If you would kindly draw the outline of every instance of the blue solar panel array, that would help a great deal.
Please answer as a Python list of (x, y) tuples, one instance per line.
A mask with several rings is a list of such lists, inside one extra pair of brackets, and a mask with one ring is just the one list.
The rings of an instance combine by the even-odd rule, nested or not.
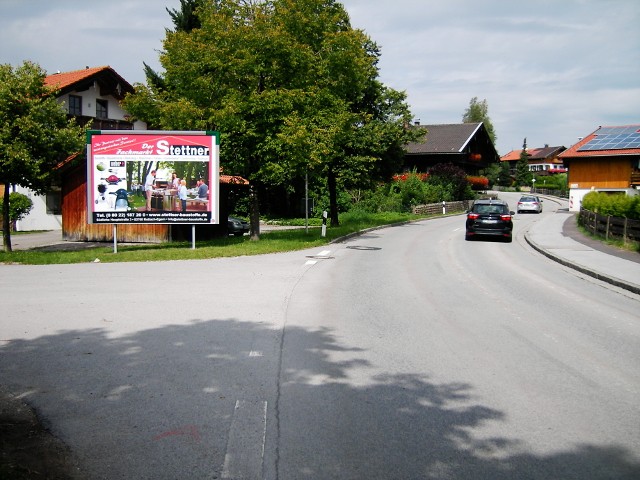
[(578, 151), (620, 150), (621, 149), (636, 149), (640, 148), (640, 128), (637, 126), (615, 127), (605, 127), (598, 130), (594, 138), (578, 149)]

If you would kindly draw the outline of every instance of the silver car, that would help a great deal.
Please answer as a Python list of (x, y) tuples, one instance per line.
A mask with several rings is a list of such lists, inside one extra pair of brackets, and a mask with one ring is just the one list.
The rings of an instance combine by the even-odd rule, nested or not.
[(539, 197), (531, 195), (527, 195), (521, 197), (517, 204), (517, 213), (527, 212), (542, 213), (542, 201)]

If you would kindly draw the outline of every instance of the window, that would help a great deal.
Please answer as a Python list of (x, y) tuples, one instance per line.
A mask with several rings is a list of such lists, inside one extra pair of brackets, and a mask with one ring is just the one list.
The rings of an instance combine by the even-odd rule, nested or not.
[(96, 117), (102, 119), (107, 119), (108, 117), (108, 104), (107, 100), (100, 99), (96, 99)]
[(69, 95), (69, 115), (82, 116), (82, 97), (75, 95)]
[(46, 210), (48, 214), (60, 215), (62, 214), (61, 207), (61, 192), (59, 188), (52, 187), (52, 190), (46, 193)]

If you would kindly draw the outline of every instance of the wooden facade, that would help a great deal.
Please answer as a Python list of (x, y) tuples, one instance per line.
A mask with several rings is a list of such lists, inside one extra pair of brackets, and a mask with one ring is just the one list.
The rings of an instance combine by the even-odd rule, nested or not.
[(469, 175), (476, 175), (491, 164), (499, 161), (499, 156), (483, 123), (464, 123), (460, 124), (428, 125), (415, 124), (412, 128), (421, 129), (426, 131), (424, 138), (420, 141), (407, 144), (404, 159), (403, 170), (407, 172), (414, 171), (427, 173), (429, 169), (437, 164), (453, 164), (464, 170)]
[[(87, 224), (87, 200), (86, 165), (83, 160), (79, 165), (73, 165), (63, 172), (62, 181), (62, 239), (73, 241), (113, 241), (113, 226), (109, 224)], [(117, 227), (117, 241), (122, 242), (136, 242), (159, 243), (169, 240), (169, 229), (167, 225), (138, 225), (124, 224)]]
[[(598, 191), (618, 194), (637, 195), (640, 188), (640, 148), (636, 148), (632, 138), (640, 132), (640, 125), (628, 125), (630, 126), (601, 127), (572, 146), (558, 156), (568, 168), (569, 202), (569, 210), (575, 212), (580, 211), (583, 198), (591, 191)], [(617, 143), (621, 137), (623, 143)], [(620, 136), (619, 131), (626, 132)], [(615, 140), (610, 140), (613, 135)]]
[(634, 171), (632, 158), (627, 156), (619, 156), (582, 158), (580, 160), (574, 159), (570, 160), (570, 166), (568, 174), (568, 183), (574, 188), (617, 189), (626, 189), (631, 187), (632, 175)]
[[(88, 212), (87, 203), (87, 185), (86, 160), (82, 156), (68, 162), (60, 167), (62, 191), (62, 236), (63, 240), (76, 241), (109, 242), (113, 241), (113, 224), (88, 224), (87, 219)], [(138, 243), (160, 243), (173, 240), (191, 240), (191, 225), (183, 224), (142, 224), (138, 225), (130, 224), (117, 224), (117, 242)], [(229, 195), (232, 190), (248, 188), (249, 182), (243, 177), (220, 174), (218, 215), (221, 220), (220, 225), (208, 224), (196, 225), (196, 238), (203, 240), (228, 235), (226, 219), (229, 213)]]
[(599, 137), (601, 131), (605, 131), (601, 136), (606, 137), (612, 130), (619, 129), (635, 131), (637, 136), (640, 131), (640, 124), (619, 127), (600, 127), (577, 143), (560, 154), (559, 158), (569, 167), (568, 182), (571, 189), (631, 189), (640, 187), (640, 148), (593, 149), (583, 148)]

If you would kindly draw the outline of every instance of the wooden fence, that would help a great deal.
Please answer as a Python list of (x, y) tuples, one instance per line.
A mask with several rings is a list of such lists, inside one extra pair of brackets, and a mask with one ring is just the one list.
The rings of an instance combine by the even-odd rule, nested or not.
[(473, 200), (464, 200), (466, 201), (443, 202), (431, 204), (419, 205), (413, 207), (413, 214), (443, 214), (460, 213), (465, 212), (470, 209), (473, 202)]
[(593, 234), (609, 239), (617, 239), (625, 242), (632, 241), (640, 242), (640, 220), (631, 219), (611, 216), (600, 215), (594, 212), (581, 208), (579, 215), (579, 223), (586, 229)]

